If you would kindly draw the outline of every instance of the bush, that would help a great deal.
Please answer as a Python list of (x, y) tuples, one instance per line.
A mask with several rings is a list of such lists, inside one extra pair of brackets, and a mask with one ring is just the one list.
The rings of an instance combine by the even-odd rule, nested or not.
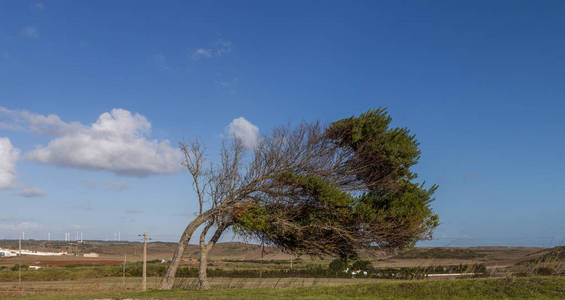
[(336, 259), (331, 262), (330, 263), (328, 268), (329, 272), (336, 274), (341, 273), (343, 273), (348, 267), (348, 263), (346, 259), (338, 258), (340, 259)]
[(545, 276), (553, 275), (555, 272), (553, 268), (547, 267), (538, 267), (540, 268), (536, 268), (534, 271), (535, 274)]
[[(19, 271), (19, 265), (16, 265), (12, 266), (11, 270), (14, 271)], [(21, 265), (21, 270), (26, 270), (30, 267), (27, 265)]]
[(357, 271), (357, 270), (366, 271), (370, 271), (372, 267), (371, 264), (371, 262), (367, 260), (357, 260), (352, 264), (351, 269)]

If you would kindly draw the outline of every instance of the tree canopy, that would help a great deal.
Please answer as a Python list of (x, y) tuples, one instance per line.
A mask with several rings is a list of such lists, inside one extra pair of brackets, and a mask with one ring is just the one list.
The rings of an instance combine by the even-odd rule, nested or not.
[[(205, 223), (200, 239), (200, 277), (201, 289), (210, 287), (206, 276), (207, 254), (226, 229), (230, 227), (243, 236), (255, 238), (294, 254), (337, 255), (343, 258), (355, 257), (361, 248), (398, 248), (413, 245), (417, 240), (429, 238), (438, 221), (430, 206), (436, 185), (426, 188), (424, 183), (415, 182), (417, 175), (410, 168), (417, 163), (421, 153), (418, 142), (408, 129), (390, 127), (391, 119), (385, 109), (377, 109), (324, 126), (317, 122), (277, 128), (268, 135), (263, 135), (253, 151), (247, 151), (236, 138), (223, 145), (219, 162), (206, 166), (204, 153), (199, 143), (180, 144), (185, 156), (184, 165), (192, 176), (200, 208), (199, 213), (187, 226), (181, 237), (161, 286), (165, 289), (171, 288), (185, 247), (196, 229)], [(212, 228), (217, 228), (212, 238), (206, 243), (206, 234)]]
[(302, 173), (292, 169), (283, 170), (273, 179), (285, 193), (293, 195), (292, 200), (270, 197), (241, 208), (235, 216), (235, 227), (238, 232), (256, 237), (290, 252), (315, 255), (330, 254), (353, 258), (361, 248), (399, 248), (412, 245), (418, 240), (431, 237), (432, 230), (438, 225), (438, 218), (430, 206), (436, 185), (426, 188), (424, 183), (413, 182), (418, 177), (410, 168), (417, 163), (421, 153), (418, 142), (407, 128), (390, 128), (391, 118), (384, 109), (369, 111), (357, 117), (352, 117), (334, 122), (325, 130), (324, 135), (338, 150), (329, 155), (346, 154), (335, 169), (336, 174)]

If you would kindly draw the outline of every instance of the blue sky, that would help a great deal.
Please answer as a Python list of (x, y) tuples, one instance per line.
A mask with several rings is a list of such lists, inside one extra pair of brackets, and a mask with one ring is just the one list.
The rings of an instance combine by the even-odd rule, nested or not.
[[(396, 125), (412, 128), (424, 153), (416, 169), (423, 181), (440, 184), (433, 206), (442, 220), (433, 240), (421, 245), (524, 245), (551, 246), (565, 242), (565, 205), (563, 120), (565, 91), (565, 3), (558, 1), (281, 1), (7, 1), (0, 1), (0, 110), (0, 167), (4, 169), (4, 180), (0, 174), (0, 238), (16, 238), (21, 230), (30, 238), (46, 238), (48, 232), (61, 240), (66, 232), (84, 232), (88, 238), (113, 239), (114, 232), (121, 232), (122, 239), (137, 239), (137, 234), (147, 230), (157, 240), (175, 241), (197, 209), (188, 174), (170, 168), (177, 141), (199, 137), (213, 155), (232, 120), (243, 117), (249, 128), (257, 127), (262, 134), (279, 125), (309, 120), (329, 122), (383, 106), (388, 108)], [(84, 162), (67, 152), (78, 138), (83, 156), (88, 154), (90, 143), (106, 143), (98, 138), (95, 131), (107, 125), (120, 134), (108, 145), (126, 153), (131, 141), (147, 152), (130, 154), (132, 162), (117, 161), (100, 147), (101, 156)], [(153, 153), (169, 159), (150, 160), (145, 153)]]

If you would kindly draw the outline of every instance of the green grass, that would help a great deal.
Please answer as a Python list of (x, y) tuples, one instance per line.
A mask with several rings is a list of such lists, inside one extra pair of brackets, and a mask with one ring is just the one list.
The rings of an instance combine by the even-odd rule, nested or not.
[[(209, 277), (250, 278), (291, 278), (295, 277), (308, 278), (348, 278), (352, 276), (342, 271), (330, 271), (326, 266), (312, 264), (296, 267), (291, 270), (287, 268), (282, 268), (276, 263), (270, 263), (254, 269), (246, 267), (241, 268), (237, 267), (226, 269), (210, 265), (207, 271)], [(121, 277), (123, 265), (110, 265), (66, 264), (68, 265), (50, 266), (44, 267), (39, 270), (29, 270), (27, 266), (22, 267), (21, 277), (23, 281), (49, 281), (72, 280), (81, 280), (93, 278)], [(462, 273), (466, 272), (477, 273), (483, 273), (487, 270), (485, 265), (471, 265), (432, 266), (426, 267), (376, 268), (362, 269), (368, 272), (368, 276), (360, 275), (356, 277), (361, 277), (385, 279), (411, 279), (422, 278), (429, 273)], [(7, 268), (0, 269), (0, 282), (16, 282), (19, 278), (18, 265)], [(148, 277), (163, 277), (167, 268), (166, 264), (151, 262), (147, 264)], [(191, 266), (181, 266), (177, 271), (176, 276), (180, 278), (194, 278), (198, 276), (198, 268)], [(142, 277), (142, 262), (127, 264), (125, 277)], [(548, 275), (541, 273), (535, 273), (541, 275)]]
[(565, 277), (529, 277), (527, 278), (503, 278), (448, 280), (405, 281), (384, 281), (376, 283), (370, 283), (330, 287), (292, 288), (220, 289), (214, 289), (207, 291), (190, 291), (182, 290), (135, 292), (115, 292), (75, 295), (39, 295), (24, 297), (23, 299), (122, 299), (128, 298), (139, 299), (279, 299), (387, 299), (565, 299)]
[(397, 255), (393, 258), (404, 259), (474, 259), (481, 258), (487, 255), (479, 253), (470, 249), (448, 248), (412, 248)]

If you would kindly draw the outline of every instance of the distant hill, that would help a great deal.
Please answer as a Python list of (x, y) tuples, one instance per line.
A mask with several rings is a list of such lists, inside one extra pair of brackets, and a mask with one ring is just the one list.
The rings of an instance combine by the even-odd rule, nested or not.
[[(548, 248), (520, 247), (416, 247), (390, 253), (379, 251), (362, 251), (361, 258), (371, 260), (375, 266), (382, 267), (416, 266), (446, 264), (464, 264), (483, 263), (497, 267), (508, 267), (521, 262), (537, 262), (557, 257), (563, 262), (565, 254), (565, 247)], [(67, 260), (84, 259), (82, 254), (94, 252), (99, 254), (101, 259), (121, 261), (126, 255), (128, 261), (137, 261), (141, 260), (143, 242), (90, 241), (80, 244), (74, 242), (26, 240), (21, 243), (24, 249), (39, 251), (66, 251), (70, 253), (78, 252), (79, 256), (67, 256)], [(210, 259), (215, 261), (250, 260), (261, 260), (261, 245), (238, 242), (226, 242), (217, 244), (210, 253)], [(170, 259), (176, 247), (177, 243), (161, 242), (149, 242), (148, 247), (148, 259)], [(291, 256), (273, 247), (264, 247), (264, 260), (290, 260)], [(190, 244), (186, 249), (183, 258), (186, 263), (193, 263), (199, 258), (199, 246)], [(0, 240), (0, 248), (18, 249), (18, 240)], [(332, 257), (325, 257), (328, 262)], [(311, 257), (301, 257), (309, 260)]]

